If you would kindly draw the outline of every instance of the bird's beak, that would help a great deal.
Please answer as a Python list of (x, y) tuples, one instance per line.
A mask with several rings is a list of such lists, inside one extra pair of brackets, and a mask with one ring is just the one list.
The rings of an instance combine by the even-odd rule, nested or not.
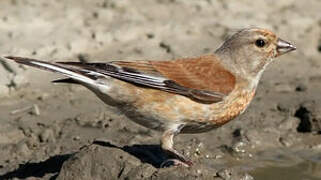
[(277, 44), (277, 55), (275, 56), (279, 56), (294, 50), (296, 50), (296, 47), (290, 43), (279, 38), (278, 37)]

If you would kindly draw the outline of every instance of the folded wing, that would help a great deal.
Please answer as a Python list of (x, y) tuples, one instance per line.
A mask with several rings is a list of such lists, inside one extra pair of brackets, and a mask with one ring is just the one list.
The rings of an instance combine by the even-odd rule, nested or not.
[(108, 63), (90, 63), (68, 62), (57, 62), (60, 64), (66, 65), (85, 70), (92, 74), (103, 75), (109, 76), (131, 83), (141, 86), (149, 87), (186, 96), (194, 100), (204, 103), (214, 103), (220, 101), (234, 89), (235, 83), (235, 76), (229, 72), (220, 65), (215, 56), (204, 56), (199, 58), (188, 58), (171, 61), (115, 61)]
[(93, 63), (71, 62), (62, 62), (50, 63), (27, 58), (15, 57), (6, 57), (9, 59), (15, 60), (16, 62), (55, 72), (62, 73), (70, 78), (53, 81), (56, 82), (75, 83), (76, 82), (91, 83), (97, 79), (108, 76), (137, 85), (138, 86), (157, 89), (185, 96), (202, 103), (215, 103), (220, 101), (234, 89), (235, 83), (235, 79), (234, 75), (224, 69), (213, 55), (196, 58), (188, 58), (171, 61), (115, 61), (107, 63)]

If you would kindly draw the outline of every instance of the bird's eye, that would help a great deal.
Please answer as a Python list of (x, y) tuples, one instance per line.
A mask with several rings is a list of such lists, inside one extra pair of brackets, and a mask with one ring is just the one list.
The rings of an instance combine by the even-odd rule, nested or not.
[(265, 46), (266, 43), (265, 42), (263, 39), (259, 39), (255, 41), (255, 44), (256, 46), (261, 48)]

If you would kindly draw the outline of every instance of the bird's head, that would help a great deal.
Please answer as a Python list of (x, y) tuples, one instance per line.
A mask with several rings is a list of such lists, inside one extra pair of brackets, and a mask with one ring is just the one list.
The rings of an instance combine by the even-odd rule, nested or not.
[(215, 53), (222, 59), (226, 59), (226, 64), (231, 64), (233, 70), (241, 75), (253, 76), (254, 77), (259, 76), (266, 66), (268, 64), (272, 61), (272, 59), (296, 49), (297, 48), (288, 42), (281, 39), (276, 35), (272, 32), (268, 30), (259, 28), (247, 28), (239, 31), (226, 40), (223, 44)]

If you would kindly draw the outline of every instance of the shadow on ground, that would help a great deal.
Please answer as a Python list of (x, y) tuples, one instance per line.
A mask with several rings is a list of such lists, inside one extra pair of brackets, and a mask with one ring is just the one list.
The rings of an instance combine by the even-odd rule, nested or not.
[(107, 147), (117, 148), (122, 150), (126, 152), (139, 159), (142, 163), (146, 163), (150, 164), (156, 168), (160, 168), (162, 163), (167, 160), (168, 160), (167, 156), (162, 150), (159, 145), (136, 145), (120, 147), (110, 143), (111, 142), (99, 141), (94, 141), (93, 144), (94, 144)]
[(27, 163), (20, 165), (19, 164), (19, 168), (11, 172), (9, 172), (3, 175), (0, 175), (0, 179), (7, 179), (20, 178), (24, 179), (30, 177), (42, 177), (46, 175), (47, 174), (53, 173), (58, 173), (60, 170), (63, 164), (68, 158), (72, 156), (72, 154), (65, 154), (63, 155), (58, 155), (51, 157), (48, 159), (42, 162), (34, 163)]

